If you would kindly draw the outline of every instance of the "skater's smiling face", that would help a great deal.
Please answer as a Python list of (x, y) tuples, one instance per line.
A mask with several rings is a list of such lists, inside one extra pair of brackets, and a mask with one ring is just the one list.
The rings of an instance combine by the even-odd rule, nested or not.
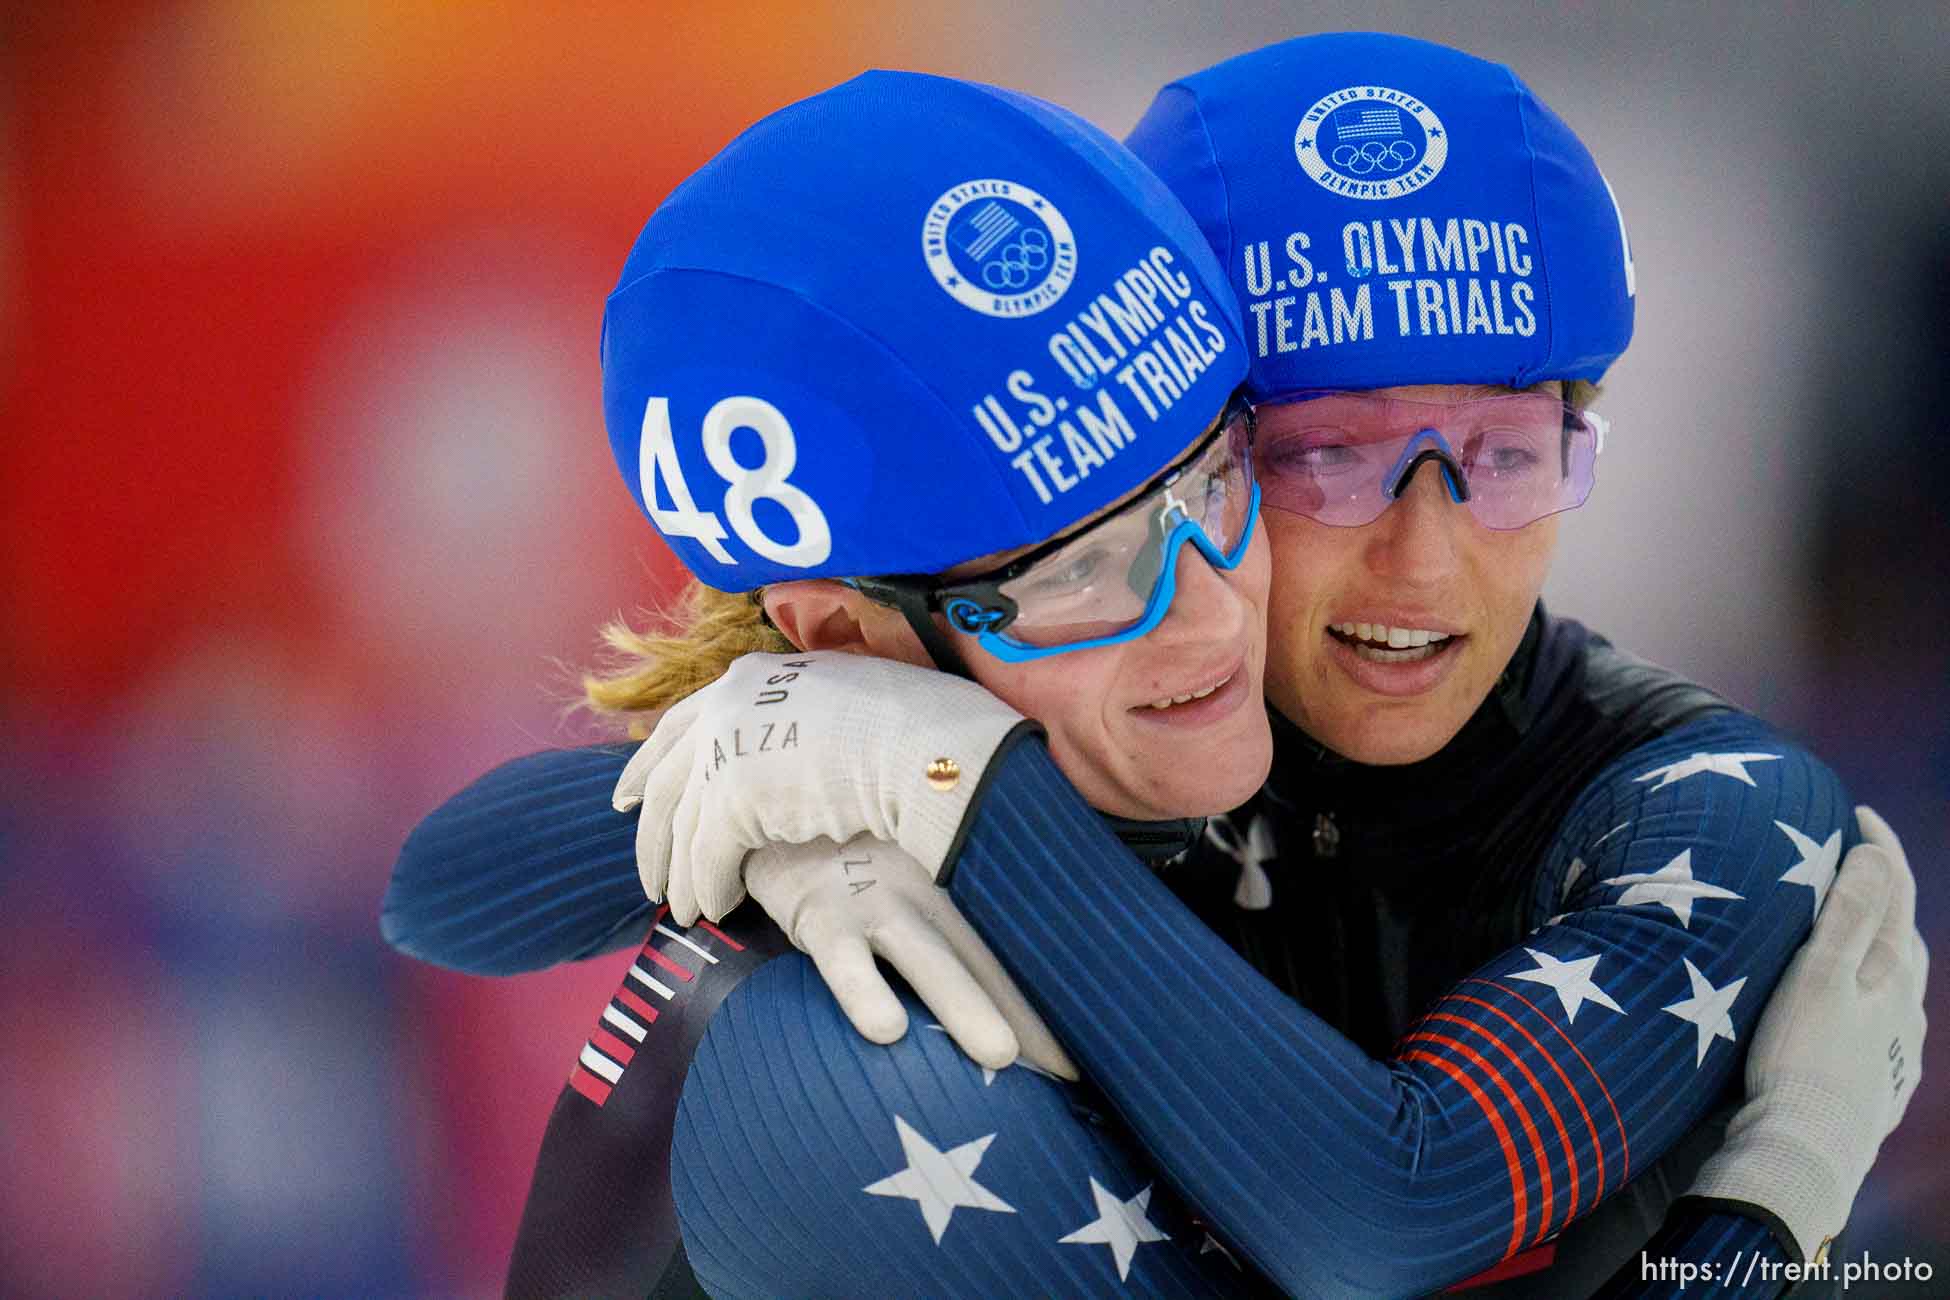
[(1270, 563), (1265, 530), (1256, 530), (1239, 566), (1225, 572), (1187, 548), (1179, 560), (1176, 593), (1162, 622), (1139, 639), (1016, 664), (985, 654), (963, 633), (963, 653), (977, 682), (1047, 728), (1052, 756), (1081, 794), (1100, 811), (1140, 819), (1210, 815), (1243, 804), (1263, 781), (1271, 762), (1271, 734), (1262, 702), (1266, 653), (1266, 608)]
[[(1263, 706), (1269, 547), (1253, 513), (1250, 421), (1229, 422), (1230, 409), (1165, 468), (1165, 485), (1147, 484), (1074, 525), (1058, 539), (968, 561), (927, 582), (938, 610), (943, 594), (1001, 592), (1016, 617), (995, 633), (960, 631), (939, 611), (931, 616), (975, 681), (1046, 729), (1053, 758), (1079, 792), (1100, 811), (1138, 819), (1209, 815), (1239, 806), (1261, 784), (1271, 763), (1271, 733)], [(934, 662), (903, 614), (854, 586), (828, 581), (780, 583), (766, 589), (765, 608), (776, 625), (802, 649), (841, 649), (931, 666)]]
[[(1298, 511), (1322, 512), (1320, 486), (1359, 457), (1360, 413), (1329, 407), (1305, 420), (1284, 419), (1279, 408), (1261, 408), (1260, 460), (1273, 569), (1269, 602), (1267, 701), (1307, 733), (1339, 754), (1366, 764), (1403, 764), (1426, 758), (1451, 740), (1484, 700), (1515, 652), (1539, 596), (1557, 543), (1556, 514), (1495, 528), (1457, 497), (1458, 487), (1475, 486), (1476, 506), (1485, 507), (1492, 468), (1516, 464), (1508, 447), (1494, 461), (1486, 448), (1498, 434), (1540, 414), (1555, 420), (1563, 399), (1555, 383), (1522, 393), (1482, 386), (1414, 385), (1361, 393), (1369, 411), (1408, 412), (1407, 437), (1451, 419), (1445, 442), (1466, 465), (1413, 446), (1396, 470), (1407, 477), (1368, 523), (1336, 526)], [(1484, 508), (1500, 526), (1569, 496), (1504, 509)], [(1357, 430), (1322, 439), (1318, 427)], [(1541, 467), (1556, 479), (1562, 467), (1554, 463)]]
[(1377, 32), (1299, 36), (1170, 81), (1128, 138), (1133, 150), (1183, 203), (1222, 261), (1242, 311), (1249, 355), (1247, 391), (1260, 402), (1262, 502), (1273, 553), (1268, 702), (1330, 749), (1365, 764), (1406, 764), (1439, 751), (1482, 705), (1521, 642), (1556, 545), (1556, 513), (1576, 507), (1590, 488), (1600, 440), (1579, 399), (1629, 346), (1636, 315), (1637, 279), (1623, 198), (1567, 123), (1507, 67), (1429, 42)]

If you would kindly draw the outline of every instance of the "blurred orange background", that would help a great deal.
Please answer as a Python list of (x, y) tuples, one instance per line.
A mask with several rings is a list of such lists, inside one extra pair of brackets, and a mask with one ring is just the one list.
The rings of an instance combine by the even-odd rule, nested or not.
[[(1347, 26), (1407, 31), (1510, 62), (1593, 145), (1625, 207), (1640, 277), (1639, 340), (1607, 386), (1615, 439), (1596, 498), (1566, 525), (1553, 605), (1799, 729), (1905, 837), (1920, 875), (1925, 933), (1950, 952), (1950, 605), (1939, 570), (1950, 546), (1937, 393), (1950, 340), (1947, 26), (1933, 4), (1775, 14), (1656, 3), (1618, 10), (1490, 4), (686, 3), (509, 7), (231, 2), (15, 7), (0, 23), (0, 669), (0, 772), (0, 1005), (9, 1068), (0, 1073), (0, 1292), (7, 1294), (497, 1294), (544, 1119), (618, 961), (497, 982), (435, 972), (385, 950), (375, 920), (392, 855), (416, 818), (495, 761), (587, 735), (562, 712), (601, 621), (669, 592), (675, 569), (617, 481), (600, 428), (597, 320), (640, 223), (674, 184), (754, 118), (869, 66), (913, 67), (1004, 83), (1062, 102), (1122, 134), (1165, 80), (1283, 36)], [(1950, 1267), (1950, 1182), (1929, 1148), (1950, 1139), (1939, 1032), (1917, 1098), (1857, 1209), (1865, 1246)], [(1940, 965), (1931, 1008), (1950, 1013)]]

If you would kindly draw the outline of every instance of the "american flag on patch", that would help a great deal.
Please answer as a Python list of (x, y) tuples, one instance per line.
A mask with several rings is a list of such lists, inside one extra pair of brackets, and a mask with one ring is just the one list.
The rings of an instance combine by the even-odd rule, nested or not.
[(1022, 223), (991, 199), (962, 224), (955, 240), (971, 258), (980, 260), (995, 246), (1019, 227)]
[(1392, 108), (1361, 109), (1350, 121), (1349, 113), (1344, 112), (1336, 120), (1336, 129), (1338, 137), (1343, 140), (1388, 136), (1400, 136), (1404, 134), (1400, 110)]
[(664, 925), (660, 909), (657, 922), (583, 1048), (568, 1082), (582, 1095), (602, 1107), (647, 1036), (648, 1028), (659, 1017), (658, 1004), (673, 1002), (695, 977), (695, 973), (656, 945), (657, 936), (662, 936), (708, 964), (717, 964), (720, 958), (691, 936), (700, 932), (714, 936), (734, 951), (743, 951), (744, 946), (707, 921), (700, 921), (689, 934)]

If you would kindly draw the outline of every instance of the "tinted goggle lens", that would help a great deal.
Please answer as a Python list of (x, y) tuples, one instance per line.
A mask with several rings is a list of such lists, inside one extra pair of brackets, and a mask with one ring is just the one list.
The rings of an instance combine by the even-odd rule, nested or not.
[(1584, 503), (1595, 481), (1595, 463), (1603, 443), (1604, 421), (1547, 394), (1519, 393), (1452, 403), (1415, 401), (1356, 393), (1333, 393), (1256, 407), (1258, 471), (1266, 505), (1334, 526), (1356, 526), (1372, 522), (1391, 504), (1423, 461), (1433, 459), (1453, 499), (1463, 502), (1489, 529), (1512, 530)]

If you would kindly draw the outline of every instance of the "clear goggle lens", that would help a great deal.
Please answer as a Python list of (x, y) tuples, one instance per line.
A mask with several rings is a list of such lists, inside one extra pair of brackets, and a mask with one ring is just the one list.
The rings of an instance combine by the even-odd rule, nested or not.
[[(941, 606), (957, 626), (979, 633), (984, 648), (1004, 659), (1017, 660), (1139, 637), (1161, 621), (1175, 591), (1178, 559), (1187, 542), (1218, 569), (1231, 570), (1243, 559), (1257, 515), (1258, 491), (1254, 476), (1253, 416), (1243, 405), (1231, 408), (1205, 445), (1141, 497), (1047, 552), (1011, 567), (991, 581), (951, 585), (941, 590)], [(985, 598), (982, 586), (1006, 599)]]

